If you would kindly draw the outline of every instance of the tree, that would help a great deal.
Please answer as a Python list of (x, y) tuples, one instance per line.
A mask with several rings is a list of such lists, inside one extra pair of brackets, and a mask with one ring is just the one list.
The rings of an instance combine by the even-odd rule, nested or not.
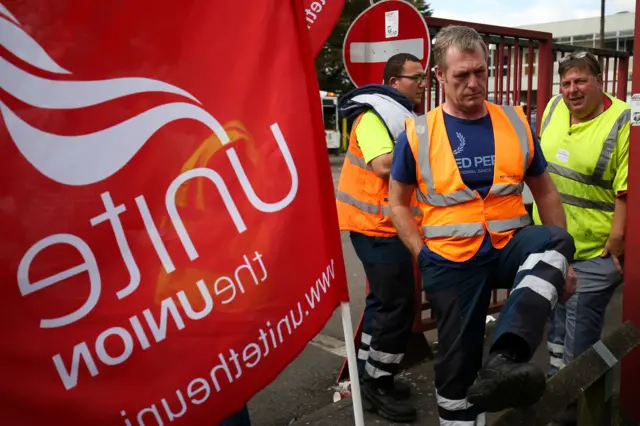
[[(355, 87), (350, 82), (343, 64), (342, 55), (342, 49), (345, 36), (349, 27), (357, 17), (361, 13), (371, 5), (370, 0), (345, 0), (344, 8), (340, 17), (328, 39), (321, 51), (316, 58), (316, 67), (320, 88), (324, 90), (343, 94)], [(431, 16), (433, 12), (427, 0), (407, 0), (411, 3), (425, 16)]]

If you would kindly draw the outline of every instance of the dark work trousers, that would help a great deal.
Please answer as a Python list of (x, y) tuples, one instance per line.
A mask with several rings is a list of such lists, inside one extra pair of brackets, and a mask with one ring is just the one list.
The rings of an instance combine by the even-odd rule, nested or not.
[(622, 282), (623, 277), (616, 268), (611, 256), (605, 258), (597, 257), (592, 259), (574, 262), (573, 266), (577, 277), (577, 284), (576, 293), (568, 300), (564, 306), (558, 305), (552, 313), (547, 336), (547, 345), (550, 356), (550, 368), (547, 375), (551, 376), (585, 351), (600, 339), (604, 323), (606, 308), (617, 288)]
[(436, 318), (439, 343), (435, 369), (436, 394), (441, 425), (454, 426), (470, 425), (485, 426), (485, 415), (466, 401), (467, 390), (474, 381), (482, 364), (486, 317), (492, 289), (499, 288), (513, 290), (497, 320), (491, 350), (501, 347), (516, 350), (520, 361), (529, 361), (542, 339), (547, 319), (563, 290), (568, 265), (573, 259), (575, 247), (571, 236), (560, 228), (552, 226), (531, 226), (519, 230), (494, 261), (477, 266), (457, 268), (437, 265), (425, 256), (420, 257), (424, 289)]
[(363, 265), (369, 285), (363, 320), (361, 345), (358, 354), (358, 362), (359, 376), (366, 381), (374, 380), (382, 385), (392, 383), (393, 377), (397, 372), (410, 336), (414, 318), (415, 283), (414, 270), (411, 254), (398, 237), (371, 237), (351, 231), (351, 241), (356, 252)]

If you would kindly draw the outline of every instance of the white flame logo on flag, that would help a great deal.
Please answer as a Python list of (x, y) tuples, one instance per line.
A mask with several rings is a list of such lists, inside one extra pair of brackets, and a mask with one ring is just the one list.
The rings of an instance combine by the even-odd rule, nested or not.
[[(174, 102), (153, 108), (109, 128), (92, 133), (75, 136), (67, 136), (48, 133), (34, 127), (24, 121), (0, 100), (0, 111), (12, 139), (24, 157), (38, 170), (52, 180), (69, 185), (87, 185), (106, 179), (126, 165), (153, 134), (170, 122), (181, 119), (193, 119), (207, 126), (224, 145), (229, 142), (228, 136), (218, 121), (202, 108), (192, 103)], [(182, 89), (162, 81), (137, 77), (90, 81), (56, 81), (35, 76), (26, 72), (0, 57), (0, 88), (21, 101), (38, 108), (64, 110), (84, 108), (133, 94), (156, 92), (163, 92), (179, 95), (200, 104), (194, 96)], [(44, 71), (65, 75), (72, 73), (56, 63), (36, 41), (22, 29), (20, 22), (0, 2), (0, 44), (17, 57), (29, 64)]]

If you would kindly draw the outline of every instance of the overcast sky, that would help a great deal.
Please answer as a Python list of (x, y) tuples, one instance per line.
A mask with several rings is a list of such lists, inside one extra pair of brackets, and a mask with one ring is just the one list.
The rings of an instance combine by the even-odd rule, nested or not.
[[(506, 26), (516, 26), (549, 22), (588, 17), (600, 17), (600, 0), (535, 0), (523, 1), (525, 7), (515, 6), (519, 2), (511, 0), (429, 0), (434, 12), (434, 16), (438, 17)], [(636, 0), (606, 0), (606, 15), (612, 14), (622, 11), (634, 12)]]

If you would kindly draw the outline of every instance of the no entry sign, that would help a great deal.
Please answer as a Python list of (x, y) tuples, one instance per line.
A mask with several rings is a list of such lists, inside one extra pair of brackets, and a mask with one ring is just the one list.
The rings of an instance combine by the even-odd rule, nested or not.
[(424, 19), (418, 10), (411, 4), (405, 1), (397, 0), (387, 0), (376, 3), (359, 15), (350, 27), (345, 37), (343, 48), (343, 59), (347, 73), (354, 85), (358, 87), (368, 84), (377, 84), (382, 83), (385, 63), (392, 56), (398, 53), (409, 53), (418, 57), (424, 68), (428, 65), (430, 50), (430, 40), (428, 28)]

